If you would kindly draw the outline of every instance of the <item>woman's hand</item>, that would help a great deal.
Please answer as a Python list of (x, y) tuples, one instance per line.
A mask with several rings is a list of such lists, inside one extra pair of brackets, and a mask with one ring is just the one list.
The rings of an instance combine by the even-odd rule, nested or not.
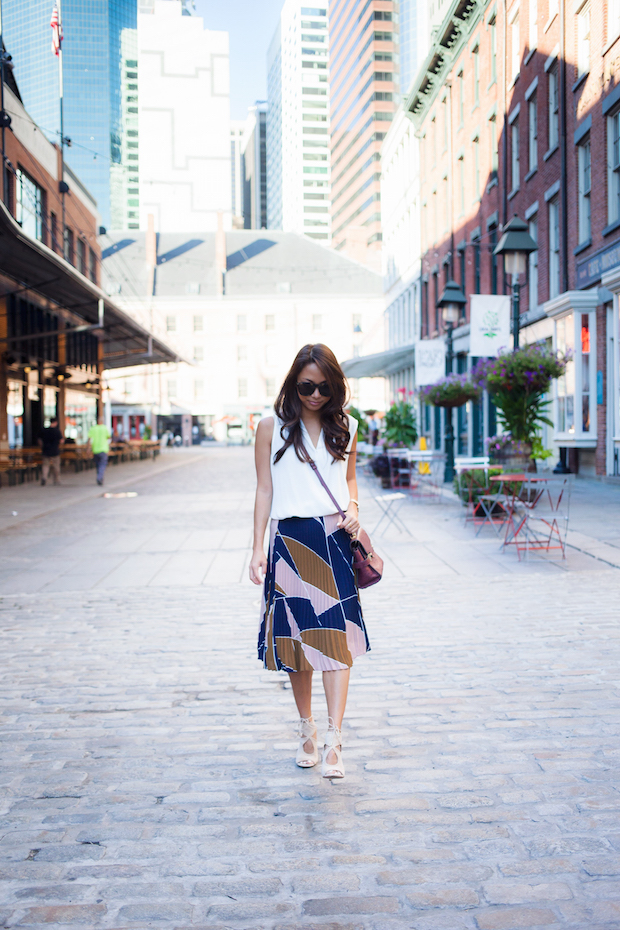
[(341, 518), (337, 524), (338, 528), (343, 528), (348, 533), (353, 536), (359, 531), (360, 525), (357, 505), (351, 501), (345, 513), (345, 520)]
[(249, 573), (250, 579), (254, 584), (259, 585), (263, 583), (267, 568), (267, 557), (262, 549), (254, 551), (249, 568)]

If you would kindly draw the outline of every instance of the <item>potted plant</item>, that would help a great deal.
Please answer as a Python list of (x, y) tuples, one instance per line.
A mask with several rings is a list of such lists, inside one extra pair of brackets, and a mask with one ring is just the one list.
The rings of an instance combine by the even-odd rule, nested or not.
[(452, 408), (462, 406), (470, 400), (475, 400), (479, 398), (481, 391), (480, 385), (473, 382), (467, 373), (459, 374), (454, 373), (446, 376), (435, 383), (421, 388), (420, 393), (426, 403), (437, 407)]
[(387, 445), (412, 448), (417, 440), (418, 434), (415, 415), (410, 403), (407, 399), (407, 392), (411, 396), (413, 392), (408, 392), (402, 387), (398, 392), (400, 396), (398, 400), (392, 403), (384, 418), (384, 435)]
[(351, 415), (358, 423), (357, 435), (359, 441), (366, 441), (368, 437), (368, 423), (363, 413), (357, 408), (351, 405), (347, 409), (347, 413)]
[(488, 391), (497, 408), (505, 433), (489, 441), (489, 453), (493, 461), (503, 465), (505, 469), (535, 470), (533, 447), (541, 424), (554, 425), (546, 413), (550, 401), (544, 399), (552, 381), (565, 373), (568, 357), (549, 350), (546, 346), (529, 345), (478, 363), (474, 373), (475, 381)]

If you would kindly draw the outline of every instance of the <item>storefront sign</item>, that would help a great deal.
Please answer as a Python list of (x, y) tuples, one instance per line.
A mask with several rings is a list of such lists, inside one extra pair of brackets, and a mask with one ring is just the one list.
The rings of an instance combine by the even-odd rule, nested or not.
[(576, 281), (578, 289), (584, 288), (600, 280), (603, 273), (620, 264), (620, 239), (610, 246), (580, 263), (576, 265)]
[(442, 337), (430, 340), (421, 340), (415, 344), (415, 383), (417, 387), (433, 384), (445, 375), (445, 359), (446, 353), (445, 342)]
[(506, 350), (509, 346), (510, 340), (510, 297), (498, 295), (470, 295), (470, 342), (469, 355), (475, 357), (481, 357), (485, 358), (494, 357), (502, 350)]

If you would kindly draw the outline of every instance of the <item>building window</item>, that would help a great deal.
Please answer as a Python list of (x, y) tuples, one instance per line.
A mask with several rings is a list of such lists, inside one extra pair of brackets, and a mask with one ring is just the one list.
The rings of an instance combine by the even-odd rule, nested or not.
[(580, 434), (593, 439), (596, 432), (594, 399), (596, 388), (596, 366), (593, 362), (593, 349), (596, 345), (596, 318), (594, 313), (584, 313), (572, 312), (556, 321), (555, 332), (557, 350), (570, 355), (565, 374), (556, 381), (556, 425), (558, 433), (573, 436)]
[(238, 398), (247, 398), (248, 394), (248, 384), (246, 378), (238, 378)]
[(459, 215), (463, 217), (465, 210), (465, 180), (464, 161), (464, 157), (462, 154), (458, 160), (459, 182), (459, 205), (460, 211)]
[(479, 58), (479, 46), (477, 46), (472, 50), (473, 64), (473, 86), (474, 106), (479, 105), (480, 99), (480, 81)]
[(489, 24), (490, 30), (490, 53), (491, 59), (490, 63), (491, 73), (491, 83), (496, 82), (497, 78), (497, 24), (495, 14)]
[(578, 146), (578, 210), (579, 232), (579, 243), (583, 243), (591, 239), (591, 209), (590, 205), (591, 189), (591, 155), (590, 140), (589, 138)]
[(237, 345), (237, 362), (246, 362), (248, 358), (247, 347), (246, 345)]
[(77, 269), (85, 276), (87, 271), (86, 264), (86, 244), (82, 239), (78, 237), (77, 242)]
[(491, 180), (497, 178), (498, 166), (498, 151), (497, 128), (497, 121), (495, 113), (489, 121), (489, 135), (491, 150), (491, 156), (490, 160), (491, 166)]
[(267, 397), (271, 398), (275, 397), (276, 393), (276, 380), (273, 378), (267, 378), (265, 382), (266, 392)]
[(43, 235), (42, 215), (43, 211), (43, 189), (19, 167), (16, 172), (16, 219), (26, 234), (32, 238), (42, 241)]
[(265, 314), (265, 331), (271, 331), (275, 330), (275, 314)]
[(50, 214), (51, 240), (51, 247), (53, 251), (59, 251), (58, 232), (58, 223), (56, 214), (52, 211)]
[(558, 82), (558, 69), (557, 63), (548, 71), (548, 89), (549, 97), (548, 101), (549, 141), (549, 152), (557, 147), (559, 135), (559, 105)]
[(549, 226), (549, 299), (553, 298), (559, 295), (560, 291), (560, 246), (559, 223), (559, 203), (557, 197), (550, 201), (548, 206)]
[(517, 79), (520, 71), (521, 54), (520, 41), (520, 25), (518, 8), (510, 24), (511, 48), (511, 78), (513, 82)]
[(607, 120), (608, 144), (608, 223), (610, 224), (620, 220), (620, 110)]
[(511, 169), (512, 191), (518, 190), (520, 186), (520, 156), (519, 133), (519, 120), (515, 119), (511, 126)]
[(176, 316), (172, 315), (166, 315), (166, 332), (176, 332), (177, 327), (176, 326)]
[[(528, 261), (528, 279), (529, 311), (536, 311), (538, 306), (538, 249), (529, 254)], [(529, 234), (535, 242), (538, 242), (538, 220), (537, 216), (532, 216), (529, 220)]]
[(175, 398), (177, 395), (177, 384), (176, 380), (171, 380), (169, 379), (167, 383), (167, 394), (169, 398)]
[(194, 399), (198, 399), (204, 397), (204, 382), (201, 380), (195, 380), (194, 383)]
[(479, 146), (479, 138), (472, 139), (472, 144), (474, 160), (474, 192), (475, 200), (479, 202), (480, 196), (480, 169)]
[(474, 294), (480, 294), (481, 290), (481, 246), (480, 239), (478, 238), (473, 241), (474, 265)]
[(89, 276), (91, 280), (95, 283), (97, 283), (97, 258), (96, 254), (93, 249), (89, 249)]
[(247, 331), (247, 316), (244, 314), (237, 314), (237, 331)]
[(64, 259), (73, 265), (75, 261), (74, 252), (74, 235), (72, 230), (65, 226), (64, 235)]
[(463, 71), (460, 71), (458, 75), (458, 95), (459, 117), (459, 125), (463, 126), (464, 122), (464, 76)]
[(354, 333), (362, 333), (362, 314), (352, 314), (352, 328)]
[(579, 11), (577, 15), (577, 80), (580, 80), (583, 76), (589, 72), (590, 66), (590, 2), (588, 0)]
[(528, 44), (530, 52), (537, 48), (538, 40), (537, 19), (538, 21), (538, 0), (529, 0), (529, 33)]
[(530, 172), (534, 171), (538, 165), (538, 138), (537, 131), (538, 117), (537, 96), (533, 94), (528, 103), (528, 159), (529, 163), (528, 167)]
[(458, 249), (459, 261), (460, 285), (461, 289), (464, 294), (466, 293), (466, 251), (465, 247), (461, 247)]
[(201, 345), (195, 345), (193, 351), (193, 357), (194, 361), (204, 361), (204, 347)]
[(312, 328), (313, 332), (318, 332), (322, 330), (323, 326), (323, 320), (321, 314), (314, 314), (312, 317)]
[(606, 40), (608, 44), (615, 37), (620, 33), (620, 0), (608, 0), (608, 12), (607, 35)]
[(203, 332), (203, 315), (193, 315), (193, 332)]

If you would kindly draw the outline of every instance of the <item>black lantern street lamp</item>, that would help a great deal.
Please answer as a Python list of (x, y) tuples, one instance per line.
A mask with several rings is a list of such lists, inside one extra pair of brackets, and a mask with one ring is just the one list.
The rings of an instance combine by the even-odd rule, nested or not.
[[(460, 319), (462, 307), (467, 303), (465, 296), (455, 281), (449, 279), (437, 304), (442, 311), (442, 318), (446, 328), (447, 337), (446, 358), (446, 375), (452, 374), (453, 358), (453, 329)], [(454, 475), (454, 446), (453, 409), (449, 407), (445, 409), (445, 442), (446, 460), (444, 476), (444, 482), (452, 482)]]
[(494, 255), (504, 255), (504, 263), (505, 273), (512, 275), (513, 344), (515, 349), (519, 348), (520, 310), (520, 291), (519, 276), (525, 272), (528, 255), (537, 250), (537, 244), (529, 234), (528, 225), (516, 215), (504, 227), (502, 236), (494, 251)]

